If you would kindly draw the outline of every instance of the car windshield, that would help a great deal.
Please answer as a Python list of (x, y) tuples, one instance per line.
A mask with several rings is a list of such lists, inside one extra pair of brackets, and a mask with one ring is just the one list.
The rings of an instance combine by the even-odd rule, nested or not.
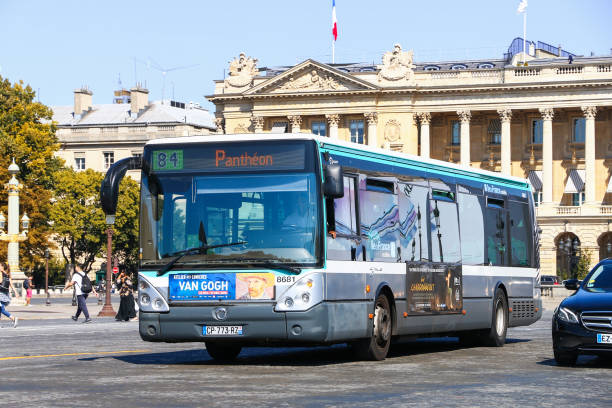
[(242, 265), (246, 267), (266, 263), (272, 263), (298, 266), (319, 264), (320, 258), (320, 222), (316, 177), (311, 173), (275, 173), (264, 174), (242, 174), (214, 175), (190, 174), (156, 174), (143, 176), (141, 200), (141, 267), (155, 267), (166, 264), (174, 257), (183, 254), (176, 264), (200, 267), (217, 267)]
[(585, 290), (592, 292), (612, 292), (612, 264), (605, 265), (600, 265), (590, 276), (583, 286)]

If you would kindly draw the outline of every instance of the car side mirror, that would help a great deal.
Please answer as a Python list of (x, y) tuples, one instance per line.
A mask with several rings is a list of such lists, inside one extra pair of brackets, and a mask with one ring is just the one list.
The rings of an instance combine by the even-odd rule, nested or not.
[(578, 290), (578, 289), (580, 285), (581, 281), (577, 279), (567, 279), (569, 280), (564, 280), (563, 283), (566, 289), (571, 290)]
[(323, 192), (326, 197), (335, 199), (338, 198), (342, 198), (344, 194), (343, 175), (342, 167), (336, 163), (331, 163), (324, 166), (324, 181)]

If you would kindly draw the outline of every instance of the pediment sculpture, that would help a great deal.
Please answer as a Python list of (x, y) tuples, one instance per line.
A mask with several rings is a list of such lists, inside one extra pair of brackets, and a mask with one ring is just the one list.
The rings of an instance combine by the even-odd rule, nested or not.
[(241, 53), (237, 58), (230, 62), (229, 69), (229, 77), (225, 80), (226, 86), (241, 88), (252, 84), (254, 78), (259, 72), (256, 66), (258, 60), (246, 56), (245, 53)]
[(278, 92), (300, 90), (301, 91), (321, 91), (344, 90), (348, 89), (345, 85), (339, 82), (330, 75), (325, 73), (321, 73), (317, 70), (313, 69), (306, 73), (296, 78), (290, 76), (288, 80), (276, 90)]
[(391, 81), (405, 80), (410, 81), (413, 77), (413, 71), (415, 67), (413, 63), (413, 51), (411, 50), (407, 52), (402, 50), (401, 44), (395, 44), (393, 51), (389, 51), (384, 54), (382, 58), (383, 64), (377, 68), (381, 69), (378, 74), (378, 80), (381, 81), (384, 79)]

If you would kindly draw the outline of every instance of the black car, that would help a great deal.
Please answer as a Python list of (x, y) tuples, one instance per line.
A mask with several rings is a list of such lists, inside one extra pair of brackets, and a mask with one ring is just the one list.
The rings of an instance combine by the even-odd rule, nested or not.
[(575, 279), (564, 281), (565, 288), (577, 291), (562, 301), (554, 312), (552, 324), (552, 331), (554, 358), (558, 364), (567, 365), (574, 365), (579, 354), (592, 354), (612, 356), (612, 259), (606, 259), (597, 264), (582, 282)]

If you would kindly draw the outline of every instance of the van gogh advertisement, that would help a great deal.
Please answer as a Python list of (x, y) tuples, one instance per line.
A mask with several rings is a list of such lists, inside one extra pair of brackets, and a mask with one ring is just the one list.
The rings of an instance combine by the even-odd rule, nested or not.
[(461, 313), (462, 309), (462, 272), (461, 265), (457, 264), (427, 263), (413, 263), (407, 262), (406, 289), (408, 311), (409, 315), (440, 314)]

